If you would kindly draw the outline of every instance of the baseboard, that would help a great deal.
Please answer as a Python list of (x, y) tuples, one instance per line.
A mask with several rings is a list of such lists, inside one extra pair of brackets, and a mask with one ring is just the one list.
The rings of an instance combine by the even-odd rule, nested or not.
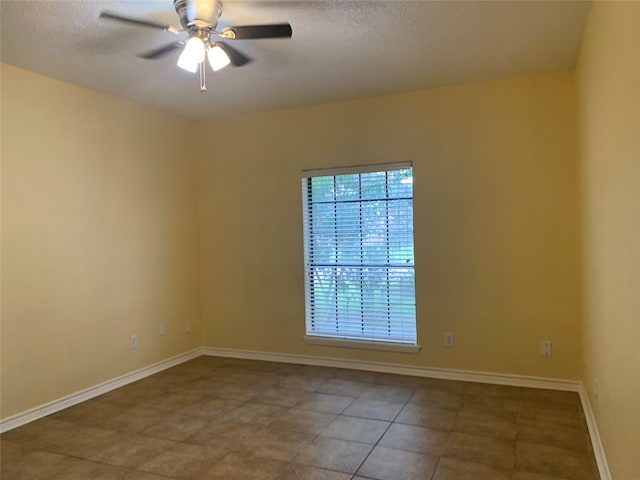
[(461, 370), (395, 364), (303, 355), (275, 353), (256, 351), (209, 347), (200, 347), (203, 355), (268, 361), (282, 363), (290, 363), (370, 371), (396, 374), (494, 384), (579, 392), (582, 385), (580, 381), (556, 379), (540, 377), (507, 374)]
[(36, 407), (4, 419), (0, 420), (0, 434), (62, 410), (138, 380), (154, 374), (202, 355), (201, 347), (192, 350), (123, 375), (99, 384)]
[(581, 385), (579, 393), (589, 432), (590, 438), (594, 453), (595, 458), (599, 472), (600, 480), (611, 480), (611, 474), (608, 467), (604, 450), (595, 418), (587, 392), (583, 384)]

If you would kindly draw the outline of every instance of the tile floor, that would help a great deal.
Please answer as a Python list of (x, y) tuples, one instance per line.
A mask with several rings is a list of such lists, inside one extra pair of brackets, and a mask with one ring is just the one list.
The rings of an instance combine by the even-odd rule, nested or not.
[(427, 479), (598, 480), (598, 476), (578, 395), (573, 393), (451, 381), (330, 368), (207, 357), (201, 357), (1, 435), (1, 480), (77, 479), (82, 480), (116, 479), (154, 480), (167, 479), (398, 480)]

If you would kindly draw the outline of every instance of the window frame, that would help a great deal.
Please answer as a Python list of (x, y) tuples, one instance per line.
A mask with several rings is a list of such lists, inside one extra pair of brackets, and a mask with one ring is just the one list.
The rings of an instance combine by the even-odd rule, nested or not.
[[(417, 353), (420, 349), (418, 342), (416, 302), (415, 295), (415, 245), (413, 224), (414, 198), (412, 187), (408, 198), (395, 198), (389, 195), (388, 172), (400, 170), (411, 169), (413, 184), (413, 162), (397, 162), (381, 164), (361, 165), (323, 169), (302, 170), (302, 181), (303, 231), (305, 299), (305, 342), (313, 344)], [(342, 334), (331, 335), (326, 332), (316, 334), (310, 326), (315, 320), (310, 310), (315, 302), (314, 294), (311, 290), (313, 283), (310, 279), (312, 265), (319, 264), (312, 261), (314, 248), (313, 243), (313, 197), (312, 181), (313, 177), (334, 177), (334, 192), (335, 188), (336, 177), (344, 175), (358, 175), (358, 200), (346, 200), (338, 201), (334, 193), (334, 209), (339, 204), (350, 202), (358, 204), (361, 212), (363, 203), (367, 201), (362, 194), (362, 175), (369, 173), (385, 173), (385, 196), (372, 200), (385, 202), (387, 211), (386, 224), (384, 231), (388, 242), (390, 229), (388, 221), (389, 202), (396, 200), (410, 200), (410, 232), (407, 228), (403, 234), (410, 233), (412, 258), (411, 269), (411, 279), (413, 316), (409, 325), (415, 335), (403, 339), (404, 319), (393, 317), (394, 322), (400, 322), (401, 328), (393, 335), (401, 339), (389, 339), (380, 334), (375, 339), (373, 334), (363, 335), (364, 339), (344, 332), (349, 328), (336, 326), (338, 331), (343, 328)], [(362, 267), (338, 263), (336, 256), (336, 268), (362, 268), (361, 276), (366, 268), (372, 268), (371, 264), (361, 263)], [(360, 261), (364, 259), (362, 252), (362, 231), (363, 223), (360, 219), (357, 223), (360, 233)], [(386, 289), (390, 288), (389, 270), (398, 266), (390, 266), (389, 259), (386, 266), (387, 272)], [(373, 330), (380, 325), (380, 320), (372, 320), (368, 326)], [(336, 251), (338, 251), (338, 232), (335, 233)], [(337, 212), (334, 210), (334, 222), (337, 222)], [(338, 296), (338, 287), (335, 286), (336, 300)], [(365, 308), (361, 303), (361, 310), (364, 316)], [(340, 318), (336, 307), (336, 321)], [(387, 298), (387, 305), (391, 305), (391, 299)], [(387, 260), (389, 255), (387, 242)], [(343, 323), (349, 323), (346, 318)]]

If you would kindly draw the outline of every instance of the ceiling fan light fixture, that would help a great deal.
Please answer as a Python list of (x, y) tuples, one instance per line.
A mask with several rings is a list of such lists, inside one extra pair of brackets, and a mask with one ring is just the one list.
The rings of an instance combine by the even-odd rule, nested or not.
[(230, 61), (229, 57), (225, 51), (219, 46), (214, 44), (207, 47), (207, 55), (209, 63), (214, 71), (217, 71), (229, 65)]
[(205, 46), (202, 40), (196, 36), (192, 36), (187, 42), (184, 49), (179, 58), (177, 64), (178, 67), (183, 69), (192, 73), (196, 72), (199, 64), (204, 60), (205, 54)]
[(288, 22), (268, 24), (230, 26), (217, 30), (218, 21), (222, 13), (222, 0), (173, 0), (175, 10), (180, 20), (181, 29), (149, 20), (135, 18), (105, 11), (100, 12), (99, 18), (178, 34), (186, 33), (189, 37), (185, 40), (176, 41), (155, 48), (138, 56), (147, 60), (159, 59), (182, 48), (177, 64), (179, 68), (194, 74), (199, 71), (201, 92), (206, 91), (206, 78), (205, 57), (213, 70), (218, 71), (230, 64), (237, 67), (249, 64), (252, 59), (228, 43), (227, 40), (242, 40), (291, 38), (293, 33), (292, 26)]

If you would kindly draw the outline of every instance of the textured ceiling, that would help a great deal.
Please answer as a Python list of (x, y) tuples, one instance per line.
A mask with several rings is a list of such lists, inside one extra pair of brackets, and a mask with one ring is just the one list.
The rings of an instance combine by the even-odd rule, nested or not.
[(325, 0), (319, 1), (225, 0), (219, 26), (290, 22), (294, 31), (292, 39), (236, 40), (233, 45), (256, 60), (240, 68), (229, 67), (215, 73), (208, 71), (209, 92), (199, 93), (198, 77), (176, 68), (177, 52), (158, 60), (142, 60), (135, 55), (175, 40), (173, 34), (100, 20), (98, 16), (102, 9), (180, 26), (171, 0), (158, 1), (0, 0), (2, 62), (194, 119), (211, 118), (252, 111), (289, 107), (572, 68), (575, 64), (590, 4), (584, 1), (479, 1)]

